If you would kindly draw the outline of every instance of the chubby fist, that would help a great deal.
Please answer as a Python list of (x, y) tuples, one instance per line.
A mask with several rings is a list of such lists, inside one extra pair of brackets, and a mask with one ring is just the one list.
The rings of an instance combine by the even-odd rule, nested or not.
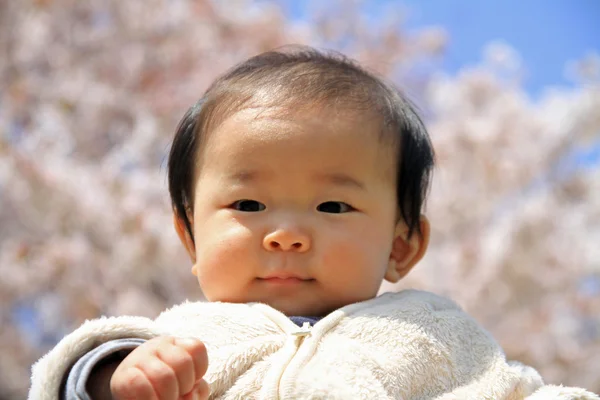
[(208, 359), (206, 349), (203, 343), (197, 339), (166, 337), (158, 337), (148, 341), (134, 350), (122, 361), (114, 372), (110, 381), (110, 388), (113, 398), (117, 400), (132, 400), (136, 399), (153, 400), (193, 400), (207, 399), (209, 394), (208, 384), (202, 379), (208, 367)]

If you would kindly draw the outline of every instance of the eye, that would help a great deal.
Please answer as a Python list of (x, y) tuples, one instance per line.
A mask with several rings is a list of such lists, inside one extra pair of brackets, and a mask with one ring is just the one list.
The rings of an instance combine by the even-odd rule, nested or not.
[(266, 206), (258, 201), (252, 200), (242, 199), (244, 200), (239, 200), (233, 203), (230, 207), (236, 210), (244, 212), (257, 212), (265, 210)]
[(320, 204), (317, 206), (317, 210), (321, 212), (330, 213), (346, 213), (354, 210), (354, 208), (348, 204), (343, 202), (332, 201), (328, 201)]

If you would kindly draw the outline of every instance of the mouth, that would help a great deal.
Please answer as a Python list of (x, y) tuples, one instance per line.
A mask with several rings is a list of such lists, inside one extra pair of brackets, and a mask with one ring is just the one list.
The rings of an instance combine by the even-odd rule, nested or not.
[(282, 274), (280, 275), (274, 275), (263, 277), (257, 278), (259, 281), (275, 285), (295, 285), (310, 282), (316, 280), (311, 278), (306, 278), (294, 275), (288, 275)]

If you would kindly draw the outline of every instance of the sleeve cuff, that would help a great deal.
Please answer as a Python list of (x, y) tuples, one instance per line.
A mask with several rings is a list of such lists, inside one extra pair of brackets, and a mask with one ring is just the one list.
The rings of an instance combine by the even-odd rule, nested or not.
[(94, 368), (105, 360), (116, 358), (122, 360), (134, 349), (147, 340), (136, 338), (125, 338), (110, 341), (102, 344), (87, 353), (78, 360), (73, 366), (68, 373), (61, 394), (61, 399), (66, 400), (92, 400), (86, 390), (86, 384)]

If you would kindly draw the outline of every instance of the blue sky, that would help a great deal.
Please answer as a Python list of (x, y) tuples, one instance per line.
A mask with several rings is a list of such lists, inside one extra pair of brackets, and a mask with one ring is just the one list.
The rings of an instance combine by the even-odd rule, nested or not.
[[(378, 0), (365, 3), (376, 8), (391, 4), (405, 7), (408, 12), (406, 27), (411, 30), (430, 25), (440, 25), (448, 31), (450, 40), (443, 67), (448, 73), (454, 73), (463, 66), (476, 63), (481, 60), (483, 47), (492, 41), (501, 40), (509, 44), (520, 54), (526, 73), (523, 87), (534, 98), (541, 94), (546, 87), (573, 85), (565, 74), (566, 64), (570, 61), (580, 59), (592, 52), (600, 54), (600, 0), (426, 0), (382, 1)], [(587, 148), (578, 148), (563, 162), (571, 174), (578, 169), (592, 166), (597, 167), (600, 162), (600, 141), (596, 141)]]
[(407, 24), (409, 29), (435, 24), (439, 24), (448, 30), (451, 40), (444, 66), (450, 73), (458, 70), (462, 65), (475, 63), (480, 59), (482, 49), (486, 43), (499, 39), (505, 41), (517, 50), (521, 56), (527, 72), (524, 87), (532, 94), (538, 94), (543, 87), (549, 85), (564, 85), (570, 83), (565, 76), (565, 64), (570, 60), (579, 59), (592, 51), (600, 52), (600, 0), (509, 0), (497, 1), (455, 0), (451, 1), (435, 0), (408, 0), (403, 2), (410, 12)]
[[(572, 84), (565, 75), (565, 66), (568, 61), (578, 59), (593, 51), (600, 54), (600, 0), (406, 0), (402, 1), (386, 0), (364, 0), (364, 9), (374, 14), (397, 7), (400, 12), (407, 11), (406, 27), (409, 31), (427, 26), (436, 25), (442, 26), (449, 34), (450, 42), (442, 68), (450, 73), (454, 73), (463, 66), (474, 64), (481, 60), (483, 48), (489, 42), (501, 40), (515, 48), (522, 58), (526, 71), (524, 87), (531, 95), (538, 96), (545, 86), (568, 85)], [(294, 16), (301, 16), (308, 2), (301, 0), (282, 0)]]

